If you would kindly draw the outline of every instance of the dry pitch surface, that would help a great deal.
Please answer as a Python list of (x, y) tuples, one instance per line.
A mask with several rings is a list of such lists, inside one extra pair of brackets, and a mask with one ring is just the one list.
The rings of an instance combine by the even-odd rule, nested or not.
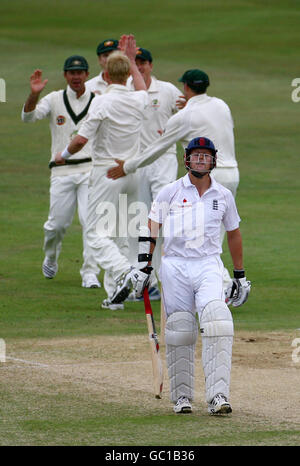
[[(6, 362), (0, 364), (0, 382), (9, 390), (11, 397), (21, 393), (46, 395), (55, 391), (66, 395), (75, 394), (95, 400), (99, 400), (99, 404), (108, 402), (134, 410), (137, 406), (149, 414), (169, 414), (172, 410), (168, 395), (169, 386), (166, 367), (163, 400), (157, 400), (153, 397), (151, 363), (147, 338), (142, 336), (122, 337), (100, 337), (41, 340), (19, 340), (8, 345)], [(279, 332), (265, 333), (236, 331), (234, 344), (231, 388), (232, 418), (238, 419), (240, 423), (272, 426), (276, 429), (282, 426), (287, 429), (296, 430), (300, 427), (299, 404), (299, 387), (300, 363), (292, 360), (292, 340), (300, 336), (298, 331), (294, 334)], [(208, 416), (204, 399), (204, 383), (201, 365), (201, 343), (197, 343), (195, 388), (196, 387), (193, 416)], [(164, 346), (161, 350), (164, 361)], [(12, 413), (7, 413), (8, 419)]]

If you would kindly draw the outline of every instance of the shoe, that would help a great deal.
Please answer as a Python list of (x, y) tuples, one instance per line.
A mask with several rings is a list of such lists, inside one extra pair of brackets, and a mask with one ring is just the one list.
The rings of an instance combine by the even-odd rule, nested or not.
[[(161, 295), (158, 287), (157, 286), (150, 288), (149, 291), (148, 290), (150, 301), (158, 301), (161, 299)], [(135, 291), (133, 290), (129, 295), (127, 299), (127, 301), (134, 302), (138, 302), (143, 301), (143, 297), (141, 297), (137, 298), (135, 295)]]
[(193, 412), (192, 411), (192, 406), (189, 399), (187, 397), (183, 396), (181, 396), (177, 401), (173, 409), (176, 414), (180, 413), (184, 414)]
[(111, 303), (110, 299), (106, 298), (108, 299), (104, 299), (101, 306), (103, 309), (118, 310), (124, 310), (124, 303), (116, 304)]
[(53, 262), (46, 256), (43, 262), (42, 269), (43, 274), (45, 278), (51, 279), (54, 278), (57, 273), (58, 269), (58, 265), (57, 262)]
[(82, 283), (82, 287), (87, 288), (100, 288), (101, 286), (95, 274), (87, 274), (83, 276)]
[(220, 414), (228, 414), (232, 412), (232, 409), (230, 404), (225, 396), (221, 394), (217, 394), (208, 405), (208, 412), (213, 415)]
[(111, 304), (119, 304), (125, 301), (133, 287), (132, 282), (132, 273), (135, 269), (132, 267), (127, 273), (123, 273), (119, 278), (116, 283), (116, 287), (114, 292), (110, 299)]

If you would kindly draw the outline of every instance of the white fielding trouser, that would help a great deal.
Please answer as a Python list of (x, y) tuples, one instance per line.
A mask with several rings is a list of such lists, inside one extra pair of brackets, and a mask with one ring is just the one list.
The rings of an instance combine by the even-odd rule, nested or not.
[[(109, 297), (113, 294), (117, 278), (130, 269), (128, 238), (129, 233), (127, 218), (127, 210), (132, 201), (136, 201), (137, 197), (137, 174), (129, 174), (116, 180), (109, 179), (106, 175), (109, 167), (94, 166), (91, 173), (90, 180), (88, 207), (87, 232), (87, 238), (88, 244), (92, 251), (94, 258), (101, 268), (105, 270), (104, 281), (104, 287)], [(138, 231), (137, 227), (135, 240), (137, 243)]]
[[(151, 204), (163, 187), (177, 179), (178, 163), (176, 154), (164, 154), (151, 164), (138, 169), (136, 173), (138, 180), (138, 200), (146, 205), (148, 213), (150, 210)], [(155, 271), (158, 272), (160, 267), (163, 244), (163, 239), (160, 235), (157, 239), (156, 247), (153, 256), (152, 265)], [(137, 261), (138, 251), (138, 241), (134, 238), (129, 238), (130, 254), (130, 261), (138, 267)], [(151, 286), (157, 286), (157, 280), (154, 273), (152, 275)], [(146, 217), (144, 220), (146, 226), (148, 220)]]
[(44, 247), (45, 255), (52, 261), (57, 261), (61, 250), (62, 242), (67, 229), (71, 225), (77, 207), (79, 220), (82, 227), (83, 237), (83, 255), (84, 261), (80, 272), (82, 276), (86, 273), (93, 273), (97, 275), (99, 273), (99, 269), (87, 244), (86, 239), (87, 206), (88, 196), (88, 192), (89, 172), (62, 176), (52, 176), (50, 182), (50, 206), (48, 219), (44, 225)]

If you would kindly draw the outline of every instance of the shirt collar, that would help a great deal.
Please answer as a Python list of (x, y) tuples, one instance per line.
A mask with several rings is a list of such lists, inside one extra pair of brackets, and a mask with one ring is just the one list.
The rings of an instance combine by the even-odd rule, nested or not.
[(111, 91), (116, 90), (127, 92), (129, 92), (129, 90), (125, 85), (115, 84), (112, 84), (108, 85), (105, 91), (105, 93), (107, 93)]
[[(157, 79), (155, 76), (151, 75), (151, 82), (149, 87), (147, 90), (147, 92), (156, 92), (159, 90), (158, 87)], [(131, 90), (135, 90), (133, 80), (131, 75), (128, 79), (127, 84), (127, 86), (129, 86)]]
[(158, 91), (158, 87), (157, 80), (155, 76), (151, 76), (151, 82), (149, 88), (146, 90), (150, 93), (152, 92), (156, 92)]
[(77, 101), (85, 97), (87, 93), (87, 90), (85, 86), (85, 91), (78, 99), (77, 96), (76, 92), (68, 85), (67, 88), (67, 95), (69, 99), (72, 99)]
[(103, 76), (103, 72), (102, 70), (98, 76), (98, 81), (103, 84), (108, 85), (107, 81), (104, 80)]
[[(184, 187), (188, 188), (190, 187), (194, 187), (193, 183), (191, 183), (191, 181), (188, 172), (183, 178), (183, 183)], [(210, 186), (206, 192), (210, 191), (211, 190), (216, 190), (217, 188), (215, 179), (210, 176), (211, 181), (211, 185)]]
[(192, 97), (188, 100), (187, 105), (190, 105), (196, 102), (202, 102), (206, 100), (207, 100), (208, 97), (206, 93), (202, 94), (196, 95)]
[(188, 172), (183, 178), (183, 183), (184, 187), (188, 188), (189, 187), (193, 186), (192, 182), (191, 184), (190, 178), (188, 174)]

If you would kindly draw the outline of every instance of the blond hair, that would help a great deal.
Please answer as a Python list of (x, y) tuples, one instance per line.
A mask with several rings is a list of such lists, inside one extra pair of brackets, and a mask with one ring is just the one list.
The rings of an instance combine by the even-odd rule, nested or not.
[(107, 63), (107, 70), (110, 78), (113, 83), (125, 83), (130, 73), (130, 62), (129, 58), (120, 51), (115, 51), (108, 56)]

